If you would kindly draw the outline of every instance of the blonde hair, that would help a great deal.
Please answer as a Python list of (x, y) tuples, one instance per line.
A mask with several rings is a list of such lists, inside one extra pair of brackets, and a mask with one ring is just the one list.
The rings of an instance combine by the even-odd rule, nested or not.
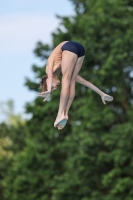
[(42, 92), (43, 92), (47, 91), (47, 87), (46, 80), (48, 77), (46, 74), (45, 76), (43, 76), (40, 84), (40, 88)]

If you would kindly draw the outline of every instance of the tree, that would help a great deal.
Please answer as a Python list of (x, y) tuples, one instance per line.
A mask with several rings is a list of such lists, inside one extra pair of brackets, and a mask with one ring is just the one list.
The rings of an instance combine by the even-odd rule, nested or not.
[(1, 102), (0, 104), (1, 112), (4, 116), (5, 114), (5, 119), (0, 124), (0, 199), (3, 200), (4, 200), (3, 194), (4, 192), (4, 186), (3, 181), (7, 176), (7, 172), (14, 159), (14, 155), (16, 155), (21, 151), (22, 151), (25, 145), (25, 140), (26, 132), (25, 121), (20, 114), (14, 114), (14, 110), (13, 101), (11, 100), (6, 101), (8, 102)]
[[(114, 97), (114, 102), (103, 105), (101, 100), (95, 93), (84, 87), (79, 85), (76, 86), (76, 96), (70, 111), (68, 124), (60, 133), (52, 127), (58, 109), (59, 91), (54, 93), (51, 98), (54, 100), (43, 104), (42, 99), (36, 98), (32, 104), (27, 104), (27, 112), (32, 114), (32, 118), (27, 122), (29, 132), (26, 149), (17, 156), (14, 163), (9, 171), (8, 177), (5, 180), (5, 199), (12, 198), (14, 200), (20, 199), (31, 200), (37, 199), (44, 200), (52, 199), (50, 200), (110, 200), (114, 199), (119, 200), (132, 200), (133, 190), (132, 154), (133, 148), (132, 144), (133, 140), (133, 129), (132, 125), (133, 117), (132, 111), (133, 105), (133, 90), (132, 92), (133, 78), (132, 76), (133, 68), (132, 58), (133, 54), (132, 48), (133, 44), (133, 25), (132, 21), (133, 7), (133, 2), (126, 0), (101, 0), (97, 1), (89, 0), (71, 0), (75, 7), (75, 17), (62, 17), (58, 16), (61, 22), (61, 26), (53, 34), (53, 47), (39, 42), (35, 50), (36, 55), (45, 61), (51, 51), (60, 41), (67, 40), (72, 40), (80, 42), (85, 46), (86, 52), (86, 56), (83, 67), (81, 70), (80, 75), (89, 80), (96, 85), (102, 90)], [(27, 79), (26, 84), (30, 90), (38, 91), (39, 85), (38, 78), (42, 77), (44, 73), (44, 68), (34, 65), (33, 70), (36, 75), (36, 80), (31, 81)]]

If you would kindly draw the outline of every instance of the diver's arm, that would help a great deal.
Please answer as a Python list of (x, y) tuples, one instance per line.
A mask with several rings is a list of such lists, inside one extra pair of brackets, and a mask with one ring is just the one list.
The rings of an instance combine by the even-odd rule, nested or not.
[(50, 56), (47, 62), (46, 69), (46, 73), (48, 77), (46, 80), (47, 86), (47, 91), (51, 93), (52, 86), (53, 72), (54, 59), (51, 57)]
[(51, 68), (47, 67), (47, 72), (46, 72), (48, 76), (47, 80), (46, 78), (47, 87), (47, 91), (51, 93), (52, 86), (52, 82), (53, 74)]
[(103, 103), (106, 104), (105, 100), (106, 101), (113, 101), (113, 97), (106, 94), (99, 89), (91, 83), (88, 81), (84, 79), (78, 75), (77, 74), (76, 81), (77, 82), (89, 88), (94, 91), (100, 95)]
[(94, 85), (88, 81), (82, 78), (81, 76), (77, 75), (76, 79), (76, 83), (77, 82), (89, 88), (97, 93), (101, 96), (103, 95), (103, 92)]

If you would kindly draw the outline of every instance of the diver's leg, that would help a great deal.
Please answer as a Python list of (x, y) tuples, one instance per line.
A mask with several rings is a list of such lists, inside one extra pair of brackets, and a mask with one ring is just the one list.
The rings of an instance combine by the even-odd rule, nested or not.
[(60, 97), (60, 101), (58, 113), (57, 117), (55, 121), (54, 126), (56, 127), (59, 122), (64, 119), (65, 119), (65, 112), (67, 103), (70, 93), (70, 84), (72, 77), (72, 76), (76, 62), (77, 62), (77, 58), (78, 59), (76, 54), (68, 51), (63, 51), (62, 56), (62, 61), (61, 65), (62, 67), (61, 66), (62, 72), (62, 87)]
[(69, 98), (67, 102), (66, 110), (65, 111), (65, 116), (68, 117), (68, 115), (69, 109), (72, 103), (73, 99), (75, 95), (75, 86), (76, 78), (82, 66), (84, 58), (84, 56), (80, 57), (79, 57), (75, 66), (73, 74), (70, 85), (70, 93)]
[[(84, 58), (84, 56), (80, 57), (79, 57), (74, 68), (70, 83), (69, 96), (67, 100), (67, 103), (65, 107), (65, 111), (64, 115), (65, 113), (65, 118), (68, 119), (68, 112), (71, 105), (73, 101), (75, 94), (75, 81), (78, 74), (81, 68)], [(66, 123), (60, 124), (59, 122), (58, 129), (60, 129), (64, 128), (64, 127)]]

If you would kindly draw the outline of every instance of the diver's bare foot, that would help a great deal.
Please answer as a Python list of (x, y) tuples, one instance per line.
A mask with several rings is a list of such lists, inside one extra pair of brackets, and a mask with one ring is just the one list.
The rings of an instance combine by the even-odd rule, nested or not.
[(65, 119), (68, 120), (68, 115), (65, 115)]
[(67, 122), (67, 119), (64, 119), (60, 121), (57, 126), (58, 126), (58, 130), (60, 130), (64, 128)]
[(60, 130), (64, 128), (66, 124), (68, 119), (68, 115), (65, 115), (65, 119), (64, 119), (59, 122), (57, 126), (58, 128), (58, 130)]
[(58, 115), (56, 118), (55, 122), (54, 123), (54, 127), (57, 127), (59, 122), (65, 119), (65, 116), (61, 115), (63, 116)]

